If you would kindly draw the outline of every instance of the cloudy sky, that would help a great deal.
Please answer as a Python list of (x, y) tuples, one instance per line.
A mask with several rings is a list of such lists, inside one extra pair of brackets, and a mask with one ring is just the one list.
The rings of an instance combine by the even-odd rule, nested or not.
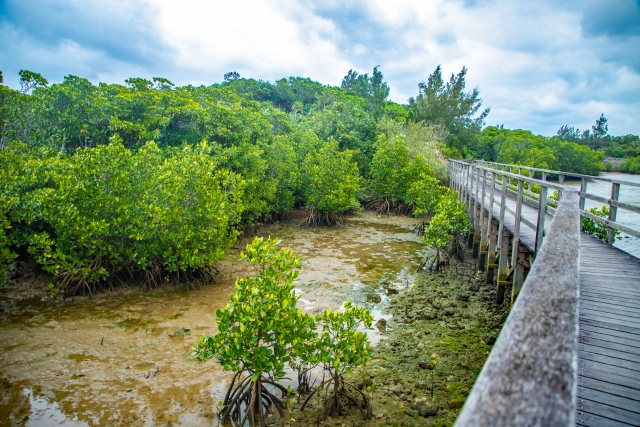
[(18, 87), (18, 70), (25, 69), (42, 73), (52, 84), (71, 73), (98, 82), (122, 83), (126, 77), (166, 77), (177, 85), (218, 83), (226, 71), (238, 71), (242, 76), (272, 81), (282, 77), (301, 76), (337, 86), (349, 69), (369, 73), (378, 64), (391, 88), (391, 99), (402, 104), (417, 93), (417, 86), (441, 63), (445, 76), (468, 67), (467, 88), (479, 86), (484, 107), (492, 107), (486, 124), (503, 124), (508, 128), (532, 129), (536, 134), (553, 135), (563, 123), (588, 129), (603, 112), (608, 119), (611, 134), (640, 134), (640, 0), (460, 0), (353, 0), (224, 0), (0, 0), (0, 68), (8, 86)]

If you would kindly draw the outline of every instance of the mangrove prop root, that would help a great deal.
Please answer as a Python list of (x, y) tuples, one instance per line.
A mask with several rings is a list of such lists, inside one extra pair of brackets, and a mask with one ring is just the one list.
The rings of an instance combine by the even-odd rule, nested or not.
[(313, 208), (309, 208), (307, 215), (301, 224), (302, 227), (317, 227), (321, 225), (333, 226), (334, 225), (343, 223), (343, 216), (337, 213), (330, 211), (323, 212), (319, 211), (312, 207)]
[(379, 199), (376, 198), (369, 201), (364, 204), (365, 210), (373, 211), (377, 214), (384, 215), (389, 215), (393, 214), (400, 215), (407, 215), (412, 214), (415, 209), (415, 205), (408, 204), (401, 202), (393, 202), (388, 199), (389, 198)]
[[(224, 399), (222, 409), (219, 415), (221, 424), (232, 423), (243, 427), (247, 421), (252, 426), (266, 426), (266, 415), (272, 405), (275, 408), (281, 417), (285, 415), (286, 405), (284, 401), (266, 388), (265, 385), (268, 384), (283, 392), (283, 397), (286, 393), (286, 389), (282, 386), (266, 378), (261, 377), (255, 381), (251, 381), (252, 371), (241, 371), (235, 375), (228, 389)], [(241, 378), (243, 374), (248, 374), (243, 378)]]
[[(116, 264), (106, 258), (97, 258), (90, 262), (86, 270), (73, 272), (66, 270), (60, 272), (54, 277), (53, 282), (57, 290), (61, 291), (64, 298), (73, 297), (77, 295), (89, 295), (92, 299), (97, 292), (112, 291), (117, 287), (129, 288), (129, 285), (138, 285), (145, 291), (153, 290), (163, 284), (183, 285), (187, 290), (201, 288), (206, 284), (215, 282), (214, 274), (219, 271), (212, 266), (208, 265), (195, 269), (190, 268), (169, 272), (161, 261), (156, 260), (148, 267), (143, 269), (130, 265)], [(101, 270), (108, 274), (99, 280), (95, 278)]]
[[(320, 390), (324, 392), (324, 396), (321, 411), (323, 420), (330, 416), (338, 416), (347, 405), (357, 407), (365, 419), (370, 419), (372, 413), (370, 403), (365, 394), (349, 383), (345, 381), (342, 375), (334, 375), (320, 385)], [(306, 398), (302, 403), (301, 410), (304, 411), (312, 397), (320, 391), (318, 389), (314, 389)]]

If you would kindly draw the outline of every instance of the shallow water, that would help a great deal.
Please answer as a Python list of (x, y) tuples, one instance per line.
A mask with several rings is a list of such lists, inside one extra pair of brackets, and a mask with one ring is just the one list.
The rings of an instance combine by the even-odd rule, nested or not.
[[(226, 304), (236, 278), (252, 274), (252, 268), (237, 260), (239, 252), (251, 238), (239, 240), (218, 265), (217, 283), (195, 291), (168, 291), (129, 295), (105, 294), (93, 300), (60, 305), (35, 300), (16, 303), (5, 301), (5, 310), (0, 313), (0, 344), (3, 354), (0, 370), (0, 424), (30, 426), (134, 425), (138, 426), (177, 425), (202, 426), (215, 424), (215, 406), (225, 391), (231, 375), (213, 361), (202, 364), (190, 355), (190, 349), (202, 333), (216, 333), (215, 310)], [(425, 248), (412, 230), (417, 220), (403, 217), (381, 217), (360, 212), (341, 227), (310, 229), (299, 229), (300, 218), (258, 229), (258, 235), (280, 237), (285, 245), (303, 256), (303, 268), (296, 282), (297, 291), (301, 294), (299, 306), (312, 313), (330, 308), (338, 308), (348, 299), (371, 310), (376, 319), (389, 317), (385, 312), (387, 287), (404, 288), (410, 284)], [(384, 333), (369, 330), (373, 343), (384, 338)]]
[[(613, 245), (640, 259), (640, 239), (621, 232)], [(620, 208), (618, 208), (616, 222), (636, 230), (640, 231), (640, 215)], [(635, 205), (640, 207), (640, 187), (633, 187), (622, 184), (620, 190), (619, 201)], [(587, 192), (609, 199), (611, 196), (611, 183), (607, 182), (592, 180), (587, 183)], [(636, 175), (617, 172), (604, 172), (600, 175), (606, 178), (637, 183), (640, 183), (640, 175)], [(586, 209), (595, 208), (601, 208), (603, 204), (587, 199), (585, 205)], [(564, 184), (580, 188), (580, 181), (566, 181)]]

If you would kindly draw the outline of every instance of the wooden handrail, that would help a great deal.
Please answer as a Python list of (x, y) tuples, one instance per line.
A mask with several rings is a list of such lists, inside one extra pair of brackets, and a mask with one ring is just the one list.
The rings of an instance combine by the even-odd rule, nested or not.
[(575, 422), (578, 344), (579, 267), (580, 215), (578, 208), (579, 193), (574, 190), (565, 190), (563, 198), (554, 217), (547, 237), (542, 244), (535, 262), (498, 338), (453, 427), (482, 426), (572, 426)]
[(495, 165), (497, 166), (512, 167), (538, 172), (549, 173), (560, 176), (582, 178), (607, 182), (613, 183), (617, 183), (631, 186), (636, 187), (640, 187), (640, 183), (615, 179), (583, 174), (553, 170), (545, 169), (513, 164), (506, 164), (482, 160), (477, 160), (474, 162), (483, 164), (485, 163)]
[[(479, 167), (478, 172), (486, 171), (511, 178), (525, 183), (534, 184), (554, 190), (561, 194), (566, 187), (543, 180), (536, 179), (531, 177), (533, 171), (542, 172), (545, 179), (547, 173), (558, 174), (564, 176), (581, 177), (581, 188), (579, 194), (579, 203), (580, 213), (583, 218), (588, 218), (608, 228), (607, 242), (613, 245), (615, 233), (614, 229), (640, 239), (640, 231), (621, 224), (616, 221), (618, 208), (635, 213), (640, 213), (640, 206), (618, 201), (621, 185), (640, 187), (640, 183), (605, 178), (530, 167), (492, 162), (476, 161), (472, 163), (461, 161), (451, 160), (449, 161), (459, 165), (468, 165), (474, 170)], [(587, 193), (588, 180), (597, 180), (612, 183), (611, 197), (607, 198), (593, 194)], [(598, 217), (585, 209), (585, 199), (593, 200), (608, 206), (609, 212), (609, 218)], [(527, 176), (498, 169), (485, 165), (492, 165), (519, 169), (520, 173), (525, 170), (531, 172)], [(523, 201), (532, 206), (537, 205), (536, 200), (532, 199), (534, 193), (523, 189)], [(517, 192), (507, 189), (500, 189), (517, 198)], [(555, 210), (548, 208), (547, 213), (553, 215)], [(471, 182), (472, 187), (475, 182)], [(529, 222), (528, 226), (533, 225)]]

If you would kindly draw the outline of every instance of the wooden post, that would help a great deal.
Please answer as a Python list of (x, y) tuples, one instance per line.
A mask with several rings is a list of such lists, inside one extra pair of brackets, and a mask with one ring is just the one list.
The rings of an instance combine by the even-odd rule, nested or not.
[[(580, 192), (582, 193), (586, 193), (587, 191), (587, 179), (582, 177), (581, 182), (581, 187)], [(579, 202), (579, 206), (580, 210), (585, 210), (585, 204), (586, 198), (582, 195), (580, 195)]]
[(492, 284), (493, 282), (495, 271), (498, 267), (496, 253), (496, 246), (498, 235), (498, 226), (499, 226), (497, 221), (491, 220), (490, 229), (489, 249), (487, 256), (487, 267), (486, 284)]
[[(496, 176), (495, 172), (491, 172), (491, 186), (489, 198), (489, 203), (488, 216), (490, 219), (493, 218), (493, 207), (495, 199), (495, 194)], [(486, 241), (490, 241), (492, 232), (491, 227), (487, 227), (487, 232), (485, 237)], [(492, 253), (490, 249), (489, 255), (490, 257)]]
[[(620, 189), (620, 183), (612, 183), (611, 201), (618, 201), (619, 197)], [(614, 222), (616, 221), (617, 211), (617, 207), (610, 204), (609, 207), (609, 215), (608, 219)], [(613, 244), (615, 235), (613, 227), (609, 226), (608, 228), (607, 241), (609, 244)]]
[[(515, 269), (518, 260), (519, 238), (521, 221), (524, 179), (518, 179), (518, 188), (516, 204), (514, 231), (512, 250), (513, 250), (511, 259), (513, 268)], [(511, 303), (513, 304), (522, 284), (516, 280), (516, 273), (514, 276), (512, 290)]]
[(537, 255), (539, 251), (543, 241), (544, 237), (544, 232), (546, 216), (547, 208), (547, 198), (548, 188), (545, 186), (541, 186), (540, 190), (539, 201), (539, 206), (537, 224), (535, 246), (535, 254)]
[(479, 237), (478, 236), (479, 244), (479, 257), (478, 268), (481, 272), (485, 270), (486, 256), (485, 239), (487, 227), (487, 221), (488, 215), (485, 215), (486, 186), (487, 176), (487, 172), (486, 168), (483, 168), (482, 195), (480, 206)]
[(509, 258), (508, 260), (510, 245), (510, 238), (509, 233), (503, 225), (501, 225), (502, 231), (499, 235), (500, 243), (498, 273), (496, 292), (496, 304), (502, 304), (504, 301), (504, 297), (506, 286), (510, 283), (508, 282), (509, 264)]
[(517, 258), (515, 258), (513, 263), (514, 267), (513, 288), (511, 298), (511, 305), (513, 305), (517, 296), (521, 289), (524, 282), (524, 275), (527, 261), (526, 260), (526, 248), (519, 244), (514, 243), (514, 248), (517, 248)]

